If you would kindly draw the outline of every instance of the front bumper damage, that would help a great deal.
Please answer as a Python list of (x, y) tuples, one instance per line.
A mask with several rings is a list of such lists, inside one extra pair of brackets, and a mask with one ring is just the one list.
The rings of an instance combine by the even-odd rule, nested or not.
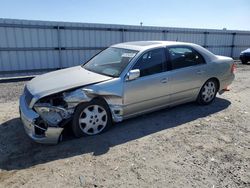
[[(68, 92), (64, 92), (62, 96), (63, 101), (67, 103), (67, 108), (57, 106), (53, 106), (48, 103), (43, 103), (37, 102), (31, 106), (30, 104), (28, 105), (26, 94), (27, 92), (23, 94), (20, 98), (20, 113), (21, 121), (23, 122), (24, 128), (26, 132), (29, 136), (31, 138), (35, 141), (39, 143), (48, 144), (57, 144), (61, 139), (61, 135), (64, 128), (65, 122), (67, 123), (73, 116), (74, 111), (76, 107), (79, 103), (92, 101), (90, 100), (101, 95), (93, 92), (92, 90), (82, 89), (78, 89)], [(106, 96), (107, 97), (103, 97), (109, 106), (113, 121), (116, 122), (121, 122), (123, 119), (123, 107), (119, 103), (119, 98), (118, 100), (113, 96)], [(54, 115), (52, 119), (47, 117), (38, 109), (39, 107), (48, 108), (54, 111)], [(48, 111), (47, 113), (52, 113)]]
[(37, 124), (37, 120), (39, 119), (39, 115), (33, 110), (29, 108), (25, 100), (25, 96), (23, 94), (20, 98), (20, 114), (21, 120), (24, 126), (25, 131), (30, 138), (39, 143), (48, 144), (57, 144), (60, 138), (63, 128), (61, 127), (49, 127), (45, 128), (40, 126)]

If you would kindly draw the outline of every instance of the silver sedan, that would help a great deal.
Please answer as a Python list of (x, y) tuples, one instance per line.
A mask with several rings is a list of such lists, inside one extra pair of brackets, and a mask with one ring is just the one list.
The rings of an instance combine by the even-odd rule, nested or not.
[(72, 126), (73, 133), (77, 137), (89, 135), (95, 135), (107, 130), (114, 122), (119, 122), (125, 119), (153, 111), (187, 102), (196, 101), (202, 105), (206, 105), (212, 102), (216, 96), (217, 92), (222, 93), (227, 90), (234, 78), (234, 73), (236, 68), (232, 58), (215, 55), (197, 44), (165, 41), (141, 41), (139, 42), (129, 42), (114, 45), (106, 49), (95, 56), (83, 65), (69, 68), (37, 76), (26, 84), (24, 92), (20, 98), (20, 115), (26, 131), (29, 136), (36, 142), (54, 144), (62, 139), (62, 132), (65, 126)]

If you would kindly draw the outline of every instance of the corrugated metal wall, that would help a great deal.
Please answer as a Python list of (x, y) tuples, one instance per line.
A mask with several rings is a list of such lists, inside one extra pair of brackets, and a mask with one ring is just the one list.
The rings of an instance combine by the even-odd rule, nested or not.
[(135, 26), (121, 25), (99, 24), (74, 23), (58, 22), (34, 21), (5, 19), (0, 19), (0, 76), (7, 76), (25, 74), (33, 74), (36, 72), (41, 72), (77, 65), (84, 62), (101, 50), (113, 44), (127, 41), (150, 40), (166, 40), (191, 42), (199, 44), (210, 50), (215, 54), (229, 56), (238, 58), (240, 52), (250, 46), (250, 31), (215, 30), (203, 29), (193, 29), (177, 28), (161, 27)]

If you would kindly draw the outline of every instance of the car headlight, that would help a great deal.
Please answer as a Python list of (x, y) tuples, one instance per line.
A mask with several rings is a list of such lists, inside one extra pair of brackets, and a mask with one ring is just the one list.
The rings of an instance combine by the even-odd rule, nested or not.
[(58, 107), (51, 106), (50, 104), (38, 104), (34, 105), (34, 107), (35, 111), (41, 116), (41, 118), (48, 122), (51, 125), (56, 125), (63, 120), (63, 119), (68, 117), (68, 114), (66, 110), (62, 108)]

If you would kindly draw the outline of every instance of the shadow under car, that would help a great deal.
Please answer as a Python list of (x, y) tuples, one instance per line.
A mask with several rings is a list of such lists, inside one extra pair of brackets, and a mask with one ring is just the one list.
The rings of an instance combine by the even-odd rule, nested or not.
[(66, 131), (64, 136), (65, 140), (57, 145), (44, 145), (33, 142), (25, 133), (21, 121), (17, 118), (7, 121), (0, 126), (0, 169), (9, 170), (20, 169), (24, 169), (38, 164), (42, 164), (47, 162), (89, 153), (93, 153), (93, 155), (101, 155), (107, 153), (110, 148), (157, 132), (175, 127), (195, 120), (199, 118), (202, 118), (226, 109), (231, 104), (228, 100), (221, 98), (216, 98), (212, 104), (205, 106), (200, 106), (195, 103), (190, 103), (171, 108), (158, 111), (152, 113), (127, 120), (121, 123), (116, 124), (108, 131), (102, 134), (94, 136), (90, 136), (77, 139), (73, 138), (72, 134)]

